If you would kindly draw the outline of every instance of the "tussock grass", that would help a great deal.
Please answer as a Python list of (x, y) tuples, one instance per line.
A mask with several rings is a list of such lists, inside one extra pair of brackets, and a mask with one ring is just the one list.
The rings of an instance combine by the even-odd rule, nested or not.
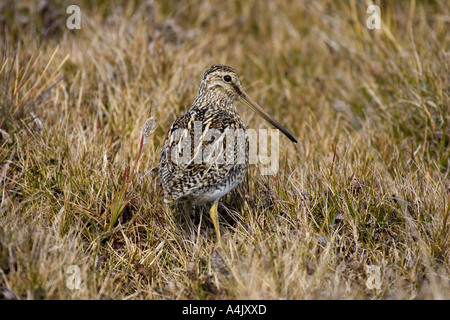
[[(367, 4), (362, 1), (182, 1), (153, 1), (77, 2), (82, 11), (82, 30), (66, 29), (66, 3), (48, 0), (37, 5), (33, 1), (9, 2), (0, 8), (1, 40), (0, 81), (0, 192), (0, 297), (11, 299), (335, 299), (429, 299), (450, 298), (449, 214), (450, 210), (449, 9), (447, 1), (379, 1), (383, 22), (380, 30), (368, 30), (365, 25)], [(262, 176), (257, 166), (252, 166), (244, 183), (223, 199), (219, 209), (224, 247), (216, 247), (213, 226), (206, 212), (197, 208), (194, 219), (195, 233), (186, 228), (181, 208), (165, 206), (155, 170), (162, 141), (172, 121), (189, 108), (204, 70), (214, 62), (232, 66), (240, 75), (247, 92), (296, 135), (298, 146), (280, 136), (280, 169), (275, 176)], [(159, 126), (148, 138), (129, 184), (122, 189), (139, 153), (142, 125), (149, 116), (154, 116)], [(69, 290), (67, 269), (72, 265), (80, 267), (81, 288)], [(269, 127), (251, 111), (238, 106), (249, 128)], [(367, 267), (380, 267), (380, 289), (370, 289), (365, 283), (371, 279)]]

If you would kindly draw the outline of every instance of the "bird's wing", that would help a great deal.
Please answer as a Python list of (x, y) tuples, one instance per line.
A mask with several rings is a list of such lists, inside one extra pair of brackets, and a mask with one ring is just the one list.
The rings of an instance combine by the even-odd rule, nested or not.
[[(162, 185), (165, 193), (165, 197), (168, 202), (188, 197), (196, 191), (217, 185), (239, 166), (246, 166), (248, 154), (248, 145), (245, 128), (241, 119), (225, 111), (208, 110), (210, 111), (190, 111), (175, 121), (169, 131), (162, 147), (159, 167)], [(239, 149), (241, 158), (237, 158)]]

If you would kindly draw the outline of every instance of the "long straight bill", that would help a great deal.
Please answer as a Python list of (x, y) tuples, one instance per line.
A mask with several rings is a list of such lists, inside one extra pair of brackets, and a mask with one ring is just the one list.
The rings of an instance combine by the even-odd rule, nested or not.
[(270, 123), (286, 135), (289, 139), (295, 143), (297, 143), (297, 141), (285, 128), (270, 115), (265, 111), (254, 101), (244, 92), (243, 92), (241, 96), (240, 101), (242, 102), (251, 108), (259, 114), (259, 115)]

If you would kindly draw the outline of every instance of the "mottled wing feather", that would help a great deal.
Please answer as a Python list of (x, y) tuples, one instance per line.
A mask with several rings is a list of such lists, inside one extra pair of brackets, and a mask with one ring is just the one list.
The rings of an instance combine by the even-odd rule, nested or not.
[[(248, 139), (244, 124), (238, 115), (221, 109), (209, 109), (207, 110), (191, 110), (173, 123), (163, 144), (160, 161), (160, 174), (166, 202), (192, 200), (217, 189), (233, 183), (233, 179), (242, 180), (248, 163)], [(240, 129), (245, 135), (244, 141), (234, 141), (234, 150), (244, 152), (244, 162), (237, 162), (236, 158), (231, 159), (230, 155), (235, 157), (236, 153), (226, 152), (227, 140), (225, 135), (226, 129), (234, 131)], [(208, 163), (203, 154), (198, 155), (199, 146), (194, 143), (199, 140), (202, 146), (201, 151), (207, 151), (217, 139), (221, 139), (221, 144), (216, 144), (223, 153), (223, 160), (220, 164), (214, 161)], [(185, 140), (182, 131), (190, 135), (191, 144), (189, 161), (174, 160), (172, 149), (182, 146), (187, 150), (189, 145), (183, 144)], [(216, 132), (208, 142), (201, 138), (197, 140), (194, 136), (194, 125), (201, 126), (201, 134)], [(201, 158), (194, 159), (193, 155), (197, 155)]]

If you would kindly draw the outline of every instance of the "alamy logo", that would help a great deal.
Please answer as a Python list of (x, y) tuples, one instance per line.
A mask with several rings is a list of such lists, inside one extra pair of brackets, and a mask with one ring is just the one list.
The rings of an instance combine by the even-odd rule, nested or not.
[(81, 11), (79, 6), (75, 5), (71, 5), (67, 7), (66, 12), (67, 14), (71, 14), (66, 21), (66, 24), (67, 28), (71, 30), (76, 29), (81, 29)]
[(66, 280), (66, 285), (69, 290), (80, 289), (81, 282), (80, 269), (77, 265), (71, 265), (66, 269), (66, 274), (70, 274), (70, 275)]
[[(211, 128), (203, 128), (203, 123), (195, 120), (193, 133), (186, 129), (175, 129), (172, 135), (172, 139), (169, 143), (175, 142), (170, 149), (170, 161), (176, 165), (205, 164), (212, 166), (221, 164), (234, 165), (245, 164), (248, 155), (249, 164), (258, 164), (262, 175), (272, 175), (278, 173), (279, 161), (279, 131), (275, 129), (259, 129), (261, 130), (248, 129), (247, 132), (242, 129), (227, 129), (223, 132), (217, 129)], [(247, 148), (247, 138), (249, 143)]]
[(369, 265), (367, 266), (366, 267), (366, 273), (368, 276), (366, 283), (367, 288), (371, 290), (375, 289), (378, 290), (381, 288), (381, 276), (380, 267), (375, 265)]
[(381, 11), (379, 6), (375, 5), (369, 5), (366, 12), (366, 13), (371, 15), (367, 18), (366, 23), (367, 28), (372, 30), (375, 29), (380, 29), (381, 27)]

